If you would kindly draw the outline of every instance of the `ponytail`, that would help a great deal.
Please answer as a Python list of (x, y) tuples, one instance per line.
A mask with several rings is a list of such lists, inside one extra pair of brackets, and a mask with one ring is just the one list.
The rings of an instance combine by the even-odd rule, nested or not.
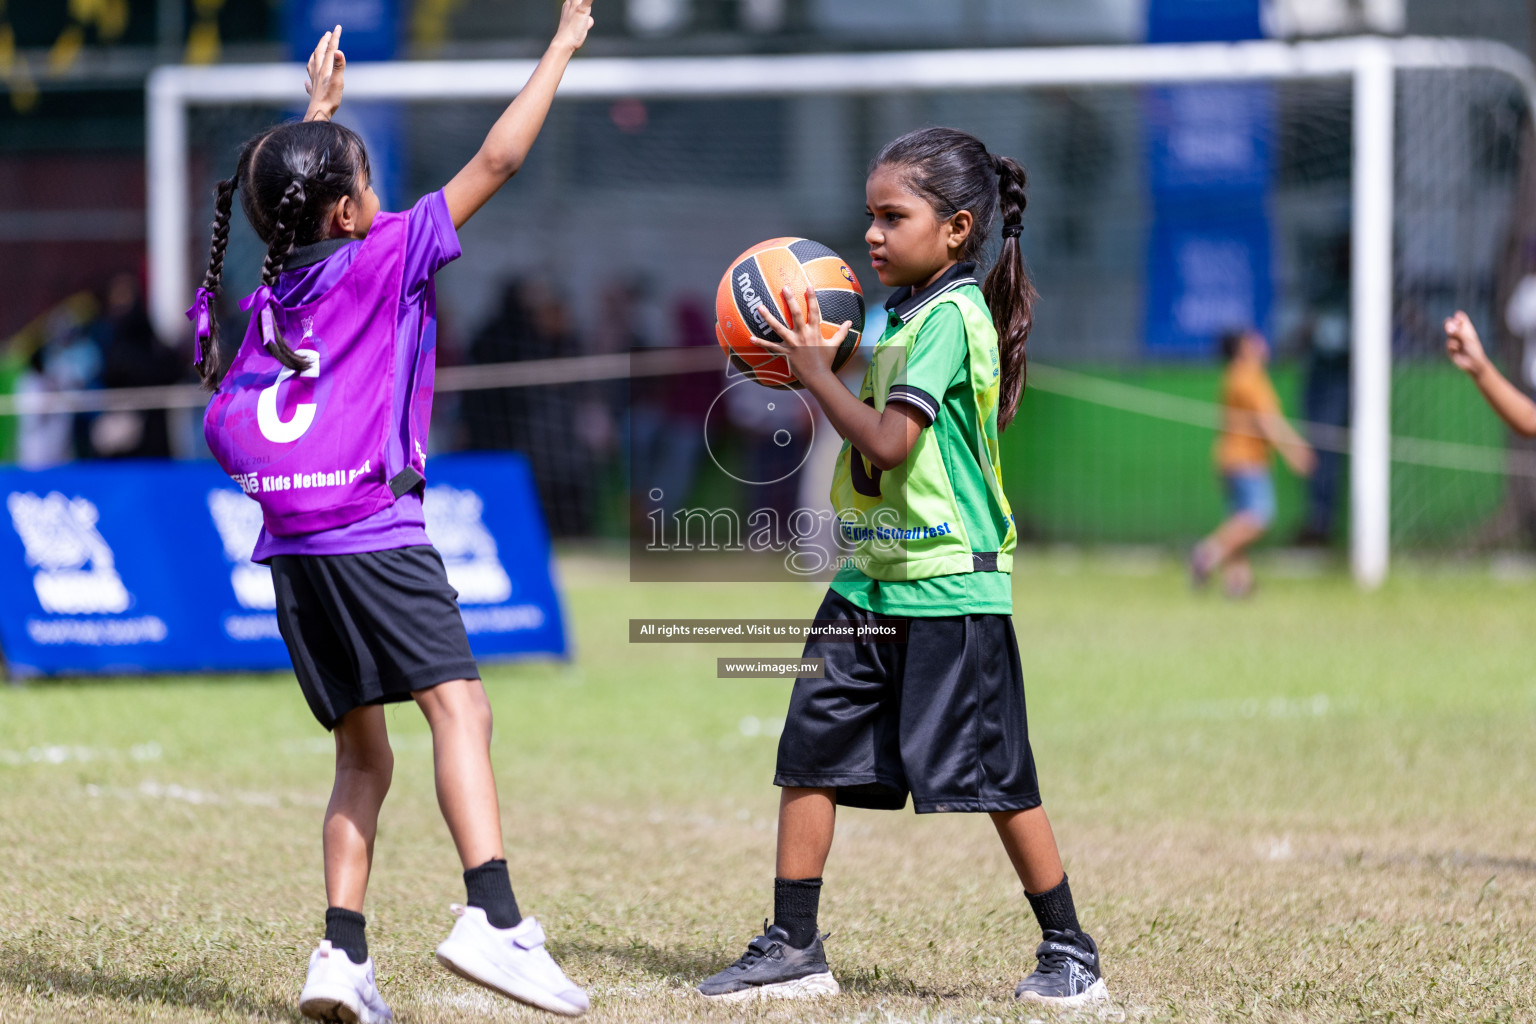
[[(285, 261), (295, 246), (295, 237), (306, 199), (304, 181), (296, 176), (286, 188), (275, 214), (271, 241), (262, 266), (262, 285), (267, 288), (274, 287)], [(285, 367), (298, 371), (308, 369), (309, 361), (291, 348), (273, 322), (271, 335), (264, 346)], [(259, 306), (251, 311), (253, 316), (263, 316), (266, 311)]]
[(942, 221), (965, 209), (972, 214), (973, 228), (961, 247), (959, 259), (979, 262), (1000, 213), (1002, 222), (1000, 254), (981, 288), (998, 333), (1000, 368), (998, 430), (1006, 428), (1016, 414), (1026, 375), (1025, 345), (1032, 326), (1033, 308), (1037, 295), (1025, 267), (1018, 241), (1026, 202), (1024, 169), (1014, 160), (990, 153), (978, 137), (952, 128), (928, 127), (907, 133), (884, 146), (871, 165), (897, 167), (910, 191), (927, 202)]
[(999, 206), (1002, 222), (1000, 252), (981, 289), (992, 315), (999, 341), (1000, 369), (998, 431), (1004, 430), (1014, 419), (1027, 378), (1026, 345), (1032, 326), (1034, 304), (1038, 296), (1024, 264), (1019, 242), (1023, 214), (1027, 205), (1025, 172), (1021, 165), (1011, 158), (991, 154), (992, 165), (998, 178)]
[[(201, 288), (208, 293), (209, 304), (216, 301), (221, 281), (224, 258), (228, 243), (233, 196), (236, 189), (236, 179), (232, 178), (219, 181), (216, 188), (215, 212), (208, 262)], [(210, 308), (207, 313), (208, 334), (206, 340), (199, 338), (196, 345), (202, 357), (195, 365), (205, 389), (212, 390), (217, 387), (222, 375), (222, 367), (217, 319)]]
[(212, 311), (219, 291), (229, 235), (233, 198), (238, 189), (247, 218), (267, 247), (261, 278), (263, 300), (251, 313), (260, 320), (266, 350), (284, 366), (298, 372), (308, 368), (309, 361), (294, 350), (280, 334), (275, 317), (277, 302), (270, 297), (287, 258), (297, 246), (310, 244), (323, 238), (328, 214), (343, 196), (358, 197), (357, 186), (368, 181), (370, 174), (366, 151), (359, 136), (343, 126), (326, 121), (281, 124), (249, 139), (240, 152), (235, 175), (218, 183), (208, 265), (192, 309), (187, 312), (196, 333), (194, 363), (207, 390), (217, 388), (224, 371), (218, 343), (218, 326)]

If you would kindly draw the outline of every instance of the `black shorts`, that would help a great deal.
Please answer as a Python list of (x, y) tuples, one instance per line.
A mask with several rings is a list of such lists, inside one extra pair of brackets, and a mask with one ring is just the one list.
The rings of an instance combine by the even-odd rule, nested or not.
[[(902, 809), (910, 791), (916, 813), (1020, 810), (1041, 805), (1028, 732), (1020, 660), (1010, 616), (990, 614), (907, 619), (907, 643), (810, 639), (804, 649), (804, 658), (824, 658), (825, 678), (797, 678), (778, 750), (775, 785), (791, 787), (834, 787), (838, 804), (879, 809)], [(822, 620), (886, 621), (830, 590), (815, 617)]]
[(455, 679), (480, 677), (457, 604), (457, 592), (449, 585), (441, 556), (429, 545), (366, 553), (334, 555), (278, 555), (271, 559), (278, 623), (302, 689), (314, 715), (328, 730), (355, 707), (409, 700), (413, 692)]

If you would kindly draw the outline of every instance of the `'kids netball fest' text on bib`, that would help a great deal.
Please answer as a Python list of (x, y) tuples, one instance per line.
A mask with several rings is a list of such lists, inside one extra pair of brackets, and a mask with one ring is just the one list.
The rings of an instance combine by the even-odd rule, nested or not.
[[(431, 411), (419, 409), (423, 392), (431, 399), (430, 367), (414, 366), (413, 406), (404, 413), (411, 426), (409, 441), (391, 451), (392, 397), (395, 393), (397, 312), (400, 304), (406, 233), (406, 216), (380, 213), (343, 276), (315, 302), (284, 308), (264, 289), (255, 294), (251, 319), (240, 349), (204, 416), (205, 437), (218, 464), (261, 506), (266, 530), (280, 537), (346, 526), (387, 507), (424, 477), (422, 433)], [(299, 372), (284, 366), (263, 347), (262, 310), (269, 310), (273, 325), (309, 365)]]

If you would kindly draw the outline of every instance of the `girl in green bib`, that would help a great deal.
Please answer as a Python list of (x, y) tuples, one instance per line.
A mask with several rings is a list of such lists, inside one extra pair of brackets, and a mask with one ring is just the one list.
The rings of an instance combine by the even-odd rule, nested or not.
[[(833, 837), (837, 805), (900, 810), (910, 794), (917, 812), (984, 812), (990, 814), (1043, 932), (1035, 970), (1014, 989), (1018, 999), (1071, 1007), (1107, 997), (1094, 940), (1080, 926), (1047, 814), (1042, 807), (1027, 730), (1020, 658), (1011, 622), (1014, 521), (1002, 486), (998, 435), (1019, 407), (1035, 295), (1018, 247), (1025, 204), (1025, 173), (1016, 161), (989, 153), (979, 138), (946, 127), (914, 131), (886, 145), (875, 159), (866, 186), (869, 256), (882, 284), (896, 289), (885, 305), (890, 316), (857, 396), (831, 372), (831, 358), (852, 324), (823, 342), (816, 295), (785, 293), (786, 325), (759, 307), (777, 336), (757, 343), (786, 358), (844, 440), (832, 488), (837, 529), (848, 552), (815, 618), (869, 638), (849, 642), (839, 628), (807, 642), (803, 657), (823, 659), (825, 677), (796, 680), (778, 752), (775, 784), (781, 787), (773, 922), (739, 960), (698, 986), (704, 996), (734, 1000), (836, 994), (816, 923), (822, 872)], [(1001, 217), (1001, 254), (982, 282), (976, 262)]]

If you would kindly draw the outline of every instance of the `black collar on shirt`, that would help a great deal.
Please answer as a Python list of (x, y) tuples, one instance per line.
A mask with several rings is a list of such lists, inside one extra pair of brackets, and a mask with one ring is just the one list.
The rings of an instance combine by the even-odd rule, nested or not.
[(948, 269), (937, 280), (917, 293), (909, 286), (900, 288), (888, 298), (884, 305), (891, 319), (900, 322), (906, 322), (926, 305), (941, 294), (965, 285), (978, 283), (975, 273), (977, 264), (973, 262), (959, 262)]
[(299, 269), (316, 264), (327, 258), (344, 246), (356, 240), (351, 238), (334, 238), (295, 248), (286, 259), (283, 266), (284, 271)]

